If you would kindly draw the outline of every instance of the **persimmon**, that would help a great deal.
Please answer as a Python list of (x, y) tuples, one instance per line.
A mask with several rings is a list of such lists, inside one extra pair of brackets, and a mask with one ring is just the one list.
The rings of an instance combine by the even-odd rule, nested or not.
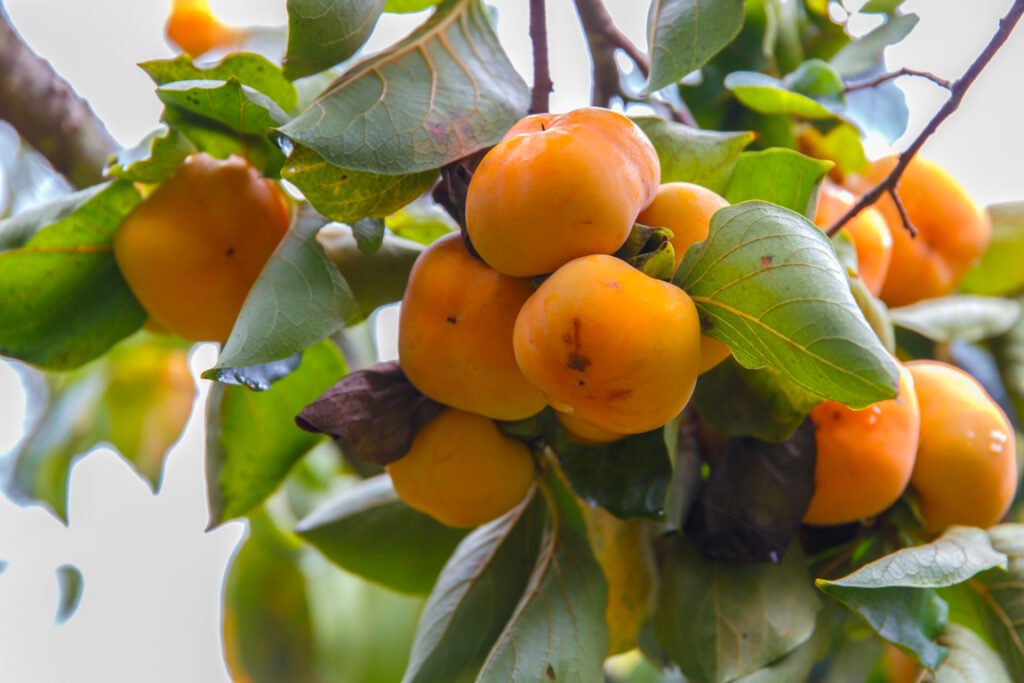
[[(674, 233), (671, 241), (675, 254), (675, 268), (679, 266), (691, 246), (705, 240), (709, 233), (711, 218), (716, 211), (729, 205), (725, 199), (713, 191), (695, 184), (683, 182), (673, 182), (660, 185), (654, 199), (638, 216), (637, 222), (652, 227), (666, 227)], [(699, 374), (709, 371), (727, 358), (732, 353), (727, 346), (710, 337), (701, 336), (701, 363)]]
[(553, 408), (572, 414), (604, 430), (623, 434), (640, 433), (662, 426), (683, 408), (693, 392), (700, 363), (700, 328), (696, 308), (689, 296), (680, 287), (649, 277), (620, 259), (605, 255), (593, 255), (572, 260), (544, 281), (523, 307), (515, 323), (514, 346), (516, 359), (525, 376), (544, 393)]
[(804, 523), (816, 525), (832, 525), (849, 523), (880, 513), (897, 501), (908, 485), (914, 465), (921, 426), (921, 417), (912, 377), (906, 368), (899, 366), (900, 381), (897, 397), (875, 403), (862, 410), (854, 410), (836, 402), (826, 400), (813, 408), (810, 415), (816, 429), (817, 456), (815, 474), (815, 492), (804, 518)]
[[(987, 246), (992, 228), (987, 216), (974, 202), (957, 180), (938, 165), (920, 157), (914, 157), (900, 178), (897, 191), (909, 219), (918, 232), (916, 237), (911, 236), (890, 196), (884, 195), (876, 205), (887, 222), (893, 243), (891, 264), (880, 294), (883, 301), (892, 306), (903, 306), (924, 299), (942, 296), (951, 293), (968, 268), (981, 256)], [(882, 180), (895, 166), (897, 157), (887, 157), (875, 163), (859, 186), (864, 189)]]
[[(888, 225), (880, 213), (874, 207), (868, 207), (851, 219), (843, 229), (849, 235), (856, 251), (859, 276), (869, 291), (877, 297), (880, 293), (889, 268), (892, 255), (893, 241)], [(824, 183), (822, 187), (818, 199), (815, 222), (820, 228), (827, 229), (843, 216), (855, 204), (856, 198), (846, 190), (830, 183)]]
[(453, 233), (442, 238), (421, 254), (413, 266), (402, 302), (398, 336), (399, 359), (403, 370), (414, 386), (426, 395), (444, 404), (497, 419), (514, 420), (526, 418), (542, 410), (546, 402), (541, 392), (528, 381), (516, 363), (512, 342), (513, 330), (519, 310), (535, 290), (530, 281), (501, 274), (468, 253), (460, 234)]
[(198, 57), (215, 48), (226, 48), (238, 44), (240, 37), (238, 31), (222, 23), (213, 13), (207, 0), (172, 0), (172, 8), (165, 25), (165, 32), (169, 41), (191, 56)]
[(554, 411), (556, 418), (562, 425), (571, 440), (587, 445), (598, 445), (612, 442), (623, 438), (625, 435), (605, 430), (590, 423), (576, 415), (556, 410)]
[(174, 175), (165, 181), (124, 219), (114, 238), (114, 255), (126, 281), (156, 326), (193, 341), (226, 341), (252, 285), (290, 225), (290, 210), (281, 189), (238, 156), (221, 161), (202, 153), (187, 158)]
[(410, 506), (433, 517), (444, 524), (455, 527), (471, 527), (486, 523), (509, 511), (523, 499), (534, 480), (535, 470), (533, 459), (523, 443), (500, 432), (493, 420), (473, 413), (448, 407), (425, 426), (415, 437), (408, 454), (386, 466), (398, 496)]
[(599, 108), (583, 108), (563, 114), (537, 114), (521, 119), (481, 161), (470, 182), (466, 204), (467, 229), (474, 248), (491, 267), (510, 276), (532, 276), (549, 273), (573, 259), (588, 254), (612, 254), (625, 242), (640, 211), (651, 201), (657, 188), (660, 166), (655, 149), (637, 125), (619, 113)]
[(913, 657), (905, 653), (894, 645), (886, 644), (883, 654), (882, 663), (882, 668), (885, 673), (887, 683), (915, 683), (920, 680), (921, 667)]
[(913, 377), (921, 412), (921, 438), (910, 484), (918, 495), (921, 514), (928, 532), (938, 532), (951, 525), (968, 525), (986, 528), (998, 523), (1011, 505), (1017, 486), (1017, 467), (1014, 431), (1006, 415), (975, 379), (959, 368), (941, 362), (924, 360), (910, 362), (906, 365)]

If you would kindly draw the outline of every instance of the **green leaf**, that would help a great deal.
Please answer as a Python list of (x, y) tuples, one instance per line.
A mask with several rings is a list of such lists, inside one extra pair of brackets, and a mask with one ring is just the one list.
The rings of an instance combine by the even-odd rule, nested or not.
[(319, 97), (316, 103), (279, 129), (287, 137), (318, 152), (326, 161), (343, 168), (389, 174), (408, 174), (434, 169), (495, 143), (526, 111), (530, 93), (503, 51), (480, 0), (446, 0), (430, 19), (397, 44), (353, 66)]
[(392, 234), (398, 237), (424, 245), (429, 245), (441, 237), (459, 228), (454, 222), (449, 215), (432, 202), (423, 198), (386, 217), (385, 224)]
[(384, 5), (384, 0), (288, 0), (288, 46), (283, 62), (285, 74), (290, 80), (314, 74), (329, 68), (349, 58), (366, 42), (376, 25)]
[(992, 225), (992, 234), (987, 248), (980, 261), (967, 272), (959, 286), (963, 292), (982, 295), (1003, 295), (1012, 294), (1024, 289), (1024, 268), (1020, 267), (1024, 254), (1024, 201), (992, 205), (987, 209)]
[(650, 7), (647, 30), (651, 56), (651, 70), (649, 80), (645, 87), (647, 93), (659, 90), (680, 80), (689, 73), (701, 67), (736, 38), (742, 28), (745, 14), (742, 0), (654, 0)]
[(556, 474), (550, 470), (543, 483), (550, 516), (537, 560), (525, 589), (511, 617), (498, 637), (477, 678), (477, 683), (536, 683), (540, 681), (599, 681), (602, 677), (602, 666), (608, 650), (608, 629), (605, 620), (607, 585), (601, 569), (591, 551), (583, 518), (571, 494), (563, 487)]
[[(790, 115), (812, 120), (833, 118), (843, 103), (836, 93), (841, 93), (843, 86), (840, 76), (819, 60), (814, 60), (814, 69), (792, 74), (783, 81), (759, 72), (737, 71), (729, 74), (724, 81), (725, 86), (743, 105), (757, 112), (768, 115)], [(796, 75), (800, 80), (789, 78)]]
[(195, 148), (178, 132), (162, 124), (159, 129), (148, 135), (134, 148), (123, 149), (112, 155), (105, 170), (106, 175), (130, 181), (150, 184), (159, 182), (173, 175), (184, 160)]
[(357, 314), (356, 304), (348, 285), (314, 238), (324, 221), (314, 216), (303, 216), (295, 220), (250, 290), (216, 366), (203, 377), (218, 370), (260, 365), (271, 361), (285, 359), (326, 338), (341, 328)]
[(869, 0), (858, 10), (863, 13), (873, 13), (892, 14), (902, 5), (905, 0)]
[(301, 364), (302, 351), (282, 360), (273, 361), (255, 366), (214, 369), (203, 374), (204, 378), (209, 379), (225, 384), (243, 386), (255, 391), (265, 391), (275, 382), (293, 372)]
[(621, 519), (643, 517), (663, 519), (667, 488), (672, 475), (672, 467), (667, 440), (670, 432), (678, 427), (677, 421), (671, 421), (666, 427), (599, 445), (585, 445), (574, 442), (561, 428), (554, 432), (551, 444), (557, 454), (567, 480), (577, 495), (592, 505), (599, 506)]
[(867, 34), (848, 43), (830, 60), (830, 64), (844, 77), (855, 77), (870, 71), (883, 63), (883, 52), (886, 47), (900, 42), (909, 34), (919, 21), (919, 17), (914, 13), (892, 17), (880, 26)]
[(314, 633), (305, 577), (300, 566), (301, 552), (279, 531), (266, 513), (260, 513), (251, 520), (249, 535), (233, 560), (225, 581), (224, 596), (224, 646), (233, 678), (262, 683), (315, 680), (315, 656)]
[(384, 12), (395, 13), (411, 13), (421, 11), (437, 5), (442, 0), (386, 0), (384, 7)]
[(64, 370), (77, 367), (103, 354), (115, 343), (140, 328), (147, 316), (124, 280), (114, 258), (112, 240), (119, 224), (142, 198), (130, 182), (114, 181), (79, 193), (0, 223), (0, 257), (0, 355), (13, 357), (47, 369)]
[(219, 159), (225, 159), (234, 154), (244, 157), (254, 166), (262, 170), (265, 176), (272, 177), (278, 173), (285, 160), (285, 154), (261, 132), (257, 134), (242, 134), (223, 124), (177, 107), (166, 107), (161, 119), (175, 131), (184, 136), (197, 150)]
[(347, 282), (356, 300), (360, 318), (368, 317), (377, 307), (402, 300), (410, 271), (416, 259), (423, 249), (421, 244), (385, 234), (380, 248), (370, 257), (359, 248), (351, 227), (337, 223), (331, 223), (321, 229), (316, 238), (328, 257)]
[(318, 212), (333, 220), (350, 224), (365, 217), (384, 217), (401, 208), (428, 190), (434, 184), (439, 171), (432, 169), (417, 173), (400, 175), (387, 175), (341, 168), (324, 161), (316, 151), (297, 145), (282, 170), (282, 176), (297, 187)]
[(724, 683), (754, 673), (796, 649), (812, 635), (820, 603), (808, 581), (803, 559), (798, 547), (791, 547), (780, 564), (756, 564), (742, 565), (714, 562), (704, 559), (687, 538), (676, 537), (664, 561), (654, 620), (655, 635), (666, 652), (690, 680), (712, 683)]
[(55, 620), (56, 625), (63, 624), (74, 615), (80, 603), (84, 586), (83, 576), (80, 570), (73, 565), (65, 564), (56, 568), (56, 576), (59, 589), (60, 599)]
[(1008, 558), (1007, 570), (993, 569), (978, 575), (972, 581), (941, 591), (942, 595), (950, 604), (952, 621), (968, 626), (980, 633), (999, 655), (1009, 671), (1011, 680), (1024, 680), (1024, 591), (1020, 590), (1024, 582), (1024, 524), (1005, 524), (990, 528), (988, 534), (994, 549)]
[(176, 81), (157, 88), (157, 95), (164, 104), (220, 124), (237, 133), (261, 135), (267, 130), (288, 120), (288, 116), (273, 100), (254, 89), (244, 85), (234, 77), (226, 81), (206, 80)]
[(379, 218), (371, 218), (367, 217), (354, 222), (351, 227), (359, 249), (360, 251), (369, 256), (373, 256), (379, 250), (382, 245), (385, 233), (385, 224), (383, 220)]
[(821, 648), (820, 637), (816, 637), (821, 629), (821, 624), (812, 636), (787, 654), (763, 668), (751, 674), (735, 679), (735, 683), (792, 683), (796, 681), (806, 681), (818, 657)]
[(840, 122), (823, 134), (814, 127), (809, 127), (800, 137), (801, 144), (814, 158), (832, 160), (844, 174), (865, 174), (870, 166), (864, 150), (860, 133), (852, 124)]
[(702, 332), (730, 346), (737, 361), (749, 368), (771, 367), (812, 394), (858, 408), (896, 396), (897, 372), (895, 362), (866, 322), (850, 292), (846, 272), (837, 259), (828, 238), (805, 218), (784, 208), (754, 201), (720, 209), (713, 217), (708, 239), (689, 250), (674, 279), (693, 299), (702, 317)]
[(492, 646), (507, 624), (528, 584), (537, 557), (546, 514), (543, 497), (533, 490), (517, 508), (501, 518), (471, 532), (457, 548), (442, 571), (422, 613), (403, 683), (433, 683), (437, 681), (474, 681)]
[(408, 593), (429, 593), (439, 573), (465, 532), (445, 526), (408, 506), (399, 499), (388, 476), (380, 475), (357, 484), (336, 494), (303, 519), (295, 529), (296, 533), (323, 553), (325, 557), (343, 569), (398, 591)]
[(908, 306), (889, 309), (890, 317), (895, 324), (915, 332), (935, 342), (948, 343), (956, 339), (972, 342), (1002, 335), (1015, 325), (1021, 314), (1020, 304), (1014, 300), (990, 297), (964, 295), (925, 300)]
[(793, 150), (781, 147), (755, 152), (745, 152), (740, 155), (725, 195), (726, 199), (734, 204), (744, 201), (756, 199), (770, 202), (803, 214), (810, 218), (814, 213), (818, 189), (822, 180), (834, 164), (829, 161), (813, 159)]
[(922, 683), (972, 683), (978, 681), (989, 683), (1011, 683), (1012, 680), (1006, 666), (997, 653), (990, 648), (981, 637), (968, 628), (955, 624), (949, 624), (944, 632), (939, 638), (939, 642), (949, 650), (949, 656), (933, 674), (926, 675)]
[(833, 581), (820, 579), (815, 583), (825, 593), (839, 600), (862, 617), (886, 640), (912, 650), (925, 666), (934, 670), (947, 654), (945, 648), (933, 642), (947, 625), (948, 605), (934, 590), (964, 582), (979, 573), (992, 568), (1007, 566), (1007, 556), (995, 550), (984, 530), (968, 527), (952, 527), (937, 540), (926, 545), (902, 549), (868, 564), (840, 579)]
[(722, 132), (701, 130), (653, 116), (634, 117), (637, 124), (649, 138), (657, 151), (661, 168), (661, 182), (688, 182), (704, 186), (720, 194), (724, 193), (740, 153), (755, 139), (756, 134), (752, 132)]
[(788, 438), (805, 419), (812, 407), (821, 401), (820, 397), (787, 380), (780, 372), (767, 367), (755, 370), (747, 369), (732, 360), (728, 359), (699, 379), (693, 398), (694, 405), (700, 415), (717, 429), (728, 436), (752, 436), (765, 441), (780, 442)]
[(255, 392), (242, 387), (216, 384), (211, 390), (207, 416), (207, 464), (208, 494), (211, 513), (211, 527), (247, 513), (258, 505), (278, 487), (295, 463), (320, 440), (319, 436), (301, 430), (294, 424), (294, 416), (344, 374), (345, 368), (341, 355), (332, 343), (324, 342), (306, 350), (299, 368), (264, 392)]
[(291, 110), (297, 105), (297, 93), (295, 87), (283, 74), (278, 66), (259, 54), (249, 53), (234, 53), (213, 64), (197, 66), (189, 56), (183, 55), (167, 60), (153, 60), (144, 62), (139, 65), (159, 87), (179, 81), (226, 81), (233, 78), (241, 84), (259, 92), (272, 100), (284, 110)]

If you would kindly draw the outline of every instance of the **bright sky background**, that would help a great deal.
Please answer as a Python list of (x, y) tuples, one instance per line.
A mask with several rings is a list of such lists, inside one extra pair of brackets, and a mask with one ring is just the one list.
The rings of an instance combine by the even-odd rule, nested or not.
[[(0, 679), (10, 683), (228, 682), (219, 633), (221, 584), (226, 563), (245, 530), (236, 522), (207, 535), (201, 423), (192, 419), (184, 437), (170, 454), (162, 491), (157, 497), (113, 451), (98, 451), (81, 460), (72, 475), (68, 529), (39, 508), (18, 508), (0, 496), (0, 559), (10, 563), (0, 578)], [(132, 145), (156, 125), (161, 109), (150, 81), (134, 63), (173, 55), (161, 36), (168, 0), (5, 0), (14, 23), (37, 52), (46, 57), (92, 105), (121, 144)], [(971, 90), (961, 108), (925, 147), (925, 153), (949, 169), (981, 204), (1024, 199), (1024, 135), (1024, 90), (1019, 87), (1024, 57), (1024, 28), (1020, 28)], [(909, 0), (904, 7), (921, 15), (921, 22), (906, 41), (888, 52), (889, 65), (922, 68), (952, 79), (958, 77), (989, 38), (1010, 0), (967, 2)], [(570, 0), (549, 0), (554, 112), (586, 104), (589, 97), (589, 64)], [(531, 72), (525, 1), (498, 0), (499, 34), (515, 65), (528, 79)], [(24, 394), (12, 366), (0, 362), (0, 455), (17, 443), (25, 413)], [(285, 0), (213, 0), (214, 9), (230, 24), (274, 25), (285, 22)], [(56, 567), (69, 562), (79, 566), (85, 577), (84, 597), (77, 615), (61, 627), (52, 625), (57, 603)], [(944, 92), (925, 81), (902, 80), (912, 111), (910, 131), (895, 147), (904, 148), (944, 99)], [(645, 1), (607, 0), (619, 27), (644, 46)], [(385, 16), (369, 46), (372, 51), (394, 41), (422, 20), (422, 16)], [(198, 372), (214, 364), (214, 348), (205, 345), (193, 354), (191, 365)]]

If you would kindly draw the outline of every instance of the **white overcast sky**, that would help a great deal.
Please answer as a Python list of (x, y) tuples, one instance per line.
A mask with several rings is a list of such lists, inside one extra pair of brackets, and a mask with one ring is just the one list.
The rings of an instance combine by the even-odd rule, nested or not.
[[(0, 579), (0, 680), (12, 683), (119, 683), (123, 681), (221, 683), (228, 680), (219, 642), (220, 594), (223, 570), (244, 529), (237, 523), (207, 535), (200, 424), (195, 419), (170, 457), (163, 491), (155, 497), (116, 455), (106, 450), (88, 455), (74, 471), (70, 498), (71, 526), (65, 528), (40, 509), (20, 509), (0, 497), (0, 559), (11, 563)], [(130, 146), (155, 126), (161, 109), (149, 80), (134, 63), (173, 55), (161, 36), (169, 0), (6, 0), (7, 10), (27, 41), (86, 97), (120, 143)], [(1019, 76), (1024, 70), (1024, 28), (1019, 29), (967, 96), (963, 105), (926, 146), (923, 152), (951, 170), (981, 204), (1024, 199), (1024, 135), (1024, 94)], [(890, 67), (911, 66), (953, 79), (959, 76), (989, 38), (1010, 0), (909, 0), (904, 7), (921, 15), (921, 23), (904, 43), (888, 51)], [(552, 43), (553, 111), (585, 105), (589, 94), (589, 64), (569, 0), (548, 0)], [(528, 78), (531, 72), (525, 0), (497, 0), (500, 36), (517, 68)], [(0, 454), (11, 448), (20, 435), (25, 398), (12, 369), (0, 361)], [(285, 21), (285, 0), (212, 0), (215, 9), (229, 24), (274, 25)], [(82, 568), (86, 592), (79, 613), (63, 627), (52, 626), (57, 594), (54, 568), (69, 561)], [(942, 102), (944, 93), (927, 82), (902, 80), (912, 111), (910, 131), (895, 147), (904, 147)], [(636, 0), (607, 0), (618, 25), (643, 46), (646, 3)], [(369, 47), (374, 50), (398, 39), (423, 17), (386, 15)], [(193, 370), (211, 367), (214, 352), (208, 345), (192, 356)]]

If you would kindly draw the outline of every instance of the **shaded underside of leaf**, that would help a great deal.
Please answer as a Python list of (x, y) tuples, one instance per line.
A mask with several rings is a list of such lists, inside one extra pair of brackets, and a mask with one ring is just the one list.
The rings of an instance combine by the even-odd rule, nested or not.
[(281, 133), (318, 153), (327, 161), (339, 167), (388, 174), (416, 173), (436, 168), (497, 142), (527, 108), (529, 91), (503, 52), (480, 0), (446, 0), (425, 24), (394, 46), (355, 65), (326, 90), (311, 107), (280, 128)]
[(367, 40), (377, 23), (384, 5), (384, 0), (288, 0), (288, 46), (283, 62), (285, 75), (291, 79), (311, 75), (329, 68), (352, 56)]

